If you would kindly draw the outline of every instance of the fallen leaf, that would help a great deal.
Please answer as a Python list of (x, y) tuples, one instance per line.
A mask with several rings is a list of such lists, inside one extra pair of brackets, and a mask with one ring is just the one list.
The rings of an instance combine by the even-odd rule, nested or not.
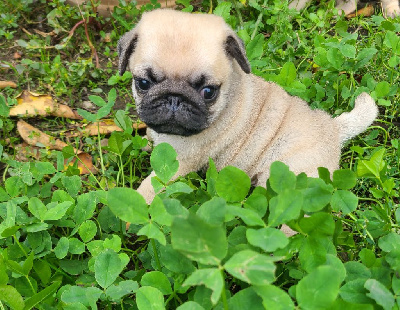
[(0, 81), (0, 89), (3, 89), (7, 87), (16, 88), (17, 86), (17, 84), (11, 81)]
[(92, 157), (87, 153), (83, 152), (79, 154), (76, 156), (80, 159), (75, 158), (70, 162), (68, 164), (66, 159), (64, 162), (64, 167), (66, 170), (68, 166), (72, 166), (74, 165), (76, 161), (78, 161), (77, 166), (80, 172), (80, 175), (92, 173), (94, 174), (97, 173), (97, 169), (93, 166)]
[(10, 116), (34, 117), (35, 116), (56, 116), (68, 118), (73, 119), (82, 119), (82, 117), (78, 115), (76, 111), (65, 105), (54, 102), (51, 96), (45, 95), (38, 95), (32, 92), (24, 91), (17, 99), (18, 104), (10, 109)]
[[(19, 161), (26, 162), (33, 158), (40, 160), (40, 147), (35, 146), (34, 144), (42, 144), (49, 147), (51, 149), (55, 149), (59, 150), (68, 144), (66, 144), (61, 141), (54, 138), (44, 133), (23, 121), (21, 119), (17, 125), (18, 130), (21, 136), (25, 140), (29, 140), (29, 142), (24, 142), (14, 147), (17, 152), (16, 159)], [(98, 172), (97, 171), (92, 162), (92, 157), (87, 153), (78, 151), (74, 149), (75, 153), (78, 153), (77, 156), (80, 159), (75, 158), (67, 164), (67, 160), (64, 161), (64, 166), (66, 170), (68, 166), (72, 166), (78, 160), (77, 167), (79, 170), (81, 175), (88, 174), (91, 172), (94, 174)], [(50, 142), (50, 145), (45, 145)]]
[[(109, 134), (115, 131), (123, 131), (122, 129), (115, 124), (113, 120), (105, 120), (98, 122), (87, 125), (83, 130), (66, 133), (66, 137), (90, 136), (98, 135), (98, 133), (103, 134)], [(136, 129), (143, 129), (148, 127), (145, 123), (140, 122), (138, 123), (133, 124), (133, 128)]]
[(20, 54), (17, 50), (13, 55), (13, 59), (20, 59), (22, 57), (21, 52)]
[(41, 156), (40, 152), (40, 148), (32, 145), (30, 145), (25, 142), (22, 143), (17, 145), (16, 144), (14, 148), (16, 152), (16, 160), (21, 162), (25, 162), (30, 161), (32, 157), (33, 158), (37, 160), (40, 160)]
[(110, 139), (105, 138), (103, 139), (101, 139), (100, 142), (101, 147), (105, 147), (108, 146), (108, 140)]
[(353, 13), (346, 15), (346, 18), (353, 18), (359, 16), (363, 15), (361, 16), (369, 17), (373, 15), (374, 13), (374, 7), (371, 5), (369, 5), (361, 9), (356, 11)]
[[(62, 141), (51, 136), (46, 134), (38, 129), (34, 127), (22, 120), (17, 121), (17, 128), (18, 132), (24, 141), (30, 145), (37, 146), (44, 146), (53, 149), (58, 150), (62, 150), (67, 144)], [(75, 149), (74, 148), (74, 153), (79, 154), (83, 152)]]

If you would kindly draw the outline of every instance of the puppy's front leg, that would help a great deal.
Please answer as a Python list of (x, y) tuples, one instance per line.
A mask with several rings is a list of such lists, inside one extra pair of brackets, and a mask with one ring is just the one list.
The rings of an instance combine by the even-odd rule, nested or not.
[[(151, 179), (155, 176), (156, 176), (155, 172), (153, 170), (149, 176), (145, 178), (138, 188), (137, 190), (145, 199), (147, 203), (147, 204), (151, 204), (156, 194), (153, 187), (151, 183)], [(196, 171), (196, 168), (192, 168), (180, 165), (180, 166), (176, 174), (172, 177), (171, 181), (177, 180), (176, 179), (181, 176), (184, 176), (192, 171)]]
[(400, 6), (399, 1), (395, 0), (381, 0), (384, 17), (386, 15), (387, 17), (394, 18), (399, 15), (400, 15)]
[[(154, 170), (147, 178), (143, 180), (143, 181), (137, 190), (144, 198), (145, 199), (147, 204), (150, 204), (154, 198), (155, 194), (153, 187), (151, 183), (151, 178), (155, 175)], [(130, 225), (130, 224), (128, 221), (126, 224), (126, 231), (129, 229)]]
[(338, 9), (338, 13), (340, 16), (343, 12), (345, 16), (353, 12), (357, 9), (357, 0), (338, 0), (337, 3), (336, 8)]
[[(145, 199), (147, 204), (151, 204), (156, 194), (152, 185), (151, 182), (152, 177), (156, 176), (155, 172), (153, 170), (150, 175), (146, 177), (140, 185), (137, 190), (144, 198)], [(193, 170), (188, 168), (190, 167), (179, 167), (178, 171), (172, 179), (173, 180), (177, 179), (179, 176), (183, 176), (187, 174)], [(126, 223), (126, 230), (128, 230), (130, 225), (130, 223)]]
[(144, 198), (146, 200), (147, 204), (151, 204), (152, 200), (154, 199), (155, 193), (154, 189), (151, 183), (151, 178), (155, 176), (156, 175), (154, 171), (150, 173), (150, 175), (145, 178), (140, 185), (137, 190)]

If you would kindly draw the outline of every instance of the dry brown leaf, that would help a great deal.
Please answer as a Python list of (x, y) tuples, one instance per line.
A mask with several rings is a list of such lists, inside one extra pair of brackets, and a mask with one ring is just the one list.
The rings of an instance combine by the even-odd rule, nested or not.
[(74, 165), (77, 160), (78, 160), (77, 167), (80, 171), (80, 175), (87, 174), (91, 172), (94, 174), (97, 173), (97, 169), (94, 166), (92, 162), (92, 157), (87, 153), (82, 152), (76, 156), (80, 159), (75, 158), (70, 162), (67, 165), (67, 160), (64, 161), (64, 168), (67, 169), (69, 165), (70, 166)]
[(32, 157), (33, 158), (37, 160), (40, 160), (41, 156), (40, 152), (40, 148), (32, 145), (27, 144), (26, 142), (22, 142), (21, 144), (15, 145), (16, 156), (16, 160), (21, 162), (25, 162), (30, 161)]
[(20, 54), (17, 50), (13, 55), (13, 59), (20, 59), (22, 57), (21, 54), (21, 52)]
[(24, 91), (17, 99), (18, 104), (10, 109), (10, 116), (34, 117), (35, 116), (56, 116), (68, 118), (73, 119), (82, 119), (82, 117), (78, 115), (76, 111), (72, 110), (70, 107), (54, 102), (51, 96), (45, 95), (38, 95), (32, 92)]
[(361, 16), (369, 17), (373, 15), (374, 13), (374, 7), (371, 5), (369, 5), (361, 9), (356, 11), (353, 13), (346, 15), (346, 18), (353, 18), (359, 16), (363, 15)]
[[(51, 136), (46, 134), (38, 129), (34, 127), (22, 120), (17, 121), (17, 128), (18, 132), (24, 141), (30, 145), (37, 146), (42, 145), (51, 149), (62, 150), (67, 144), (62, 141)], [(81, 151), (74, 149), (75, 154), (83, 153)]]
[[(115, 131), (123, 131), (121, 128), (116, 125), (115, 124), (113, 120), (103, 120), (98, 123), (94, 123), (90, 124), (87, 126), (81, 131), (73, 131), (75, 132), (66, 133), (66, 137), (91, 136), (98, 135), (98, 133), (103, 134), (109, 134)], [(147, 125), (143, 123), (137, 123), (133, 124), (133, 129), (143, 129), (147, 127)]]
[(0, 89), (3, 89), (7, 87), (16, 88), (17, 86), (17, 84), (11, 81), (0, 81)]

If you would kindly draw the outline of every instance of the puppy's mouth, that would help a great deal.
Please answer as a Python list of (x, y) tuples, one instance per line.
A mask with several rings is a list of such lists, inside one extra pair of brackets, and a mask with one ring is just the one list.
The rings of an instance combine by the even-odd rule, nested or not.
[(138, 110), (139, 117), (151, 128), (157, 132), (162, 133), (185, 136), (189, 136), (197, 134), (207, 128), (208, 122), (208, 110), (205, 104), (201, 102), (195, 102), (183, 94), (176, 93), (178, 94), (167, 94), (158, 96), (151, 98), (151, 96), (145, 96), (142, 101)]

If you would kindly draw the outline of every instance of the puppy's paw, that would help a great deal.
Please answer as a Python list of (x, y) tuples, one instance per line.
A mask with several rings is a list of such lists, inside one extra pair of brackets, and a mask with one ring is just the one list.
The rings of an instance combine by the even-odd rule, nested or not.
[(382, 0), (382, 8), (384, 16), (390, 18), (395, 18), (395, 17), (400, 15), (400, 6), (398, 0)]
[(347, 15), (353, 12), (357, 9), (357, 1), (355, 0), (338, 0), (337, 3), (336, 7), (338, 10), (339, 15), (341, 15), (342, 14)]
[(137, 190), (144, 198), (145, 199), (147, 204), (151, 204), (152, 200), (153, 201), (155, 194), (155, 192), (152, 185), (151, 184), (151, 175), (145, 179), (141, 184)]
[[(145, 200), (147, 204), (151, 204), (155, 196), (155, 193), (152, 185), (151, 184), (151, 177), (153, 177), (155, 175), (153, 171), (141, 184), (137, 190), (138, 193), (142, 195)], [(130, 226), (130, 223), (126, 223), (126, 230), (128, 230)]]
[(146, 201), (146, 202), (149, 206), (152, 202), (154, 198), (155, 194), (153, 187), (149, 187), (151, 188), (142, 189), (140, 192), (138, 188), (138, 192), (143, 196)]

